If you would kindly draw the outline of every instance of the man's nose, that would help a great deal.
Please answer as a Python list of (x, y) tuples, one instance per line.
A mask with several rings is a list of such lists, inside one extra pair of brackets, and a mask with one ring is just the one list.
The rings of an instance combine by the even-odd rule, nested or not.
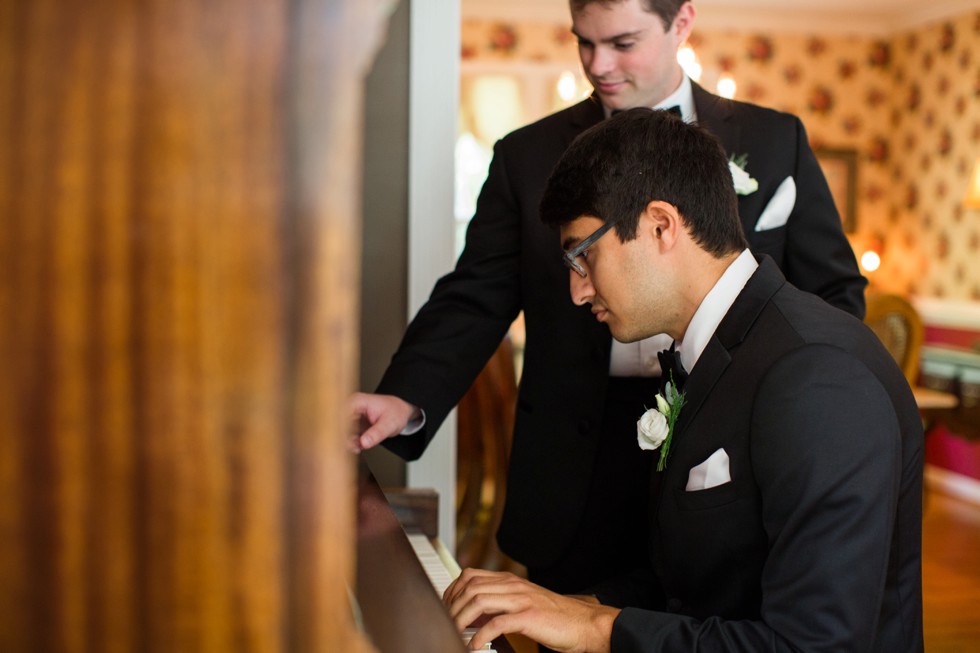
[(573, 303), (580, 306), (591, 302), (595, 292), (589, 276), (583, 277), (573, 270), (569, 270), (570, 280), (570, 292)]
[(600, 47), (594, 47), (591, 53), (591, 56), (586, 66), (590, 74), (595, 77), (601, 77), (611, 72), (614, 66), (614, 58), (613, 54), (608, 48)]

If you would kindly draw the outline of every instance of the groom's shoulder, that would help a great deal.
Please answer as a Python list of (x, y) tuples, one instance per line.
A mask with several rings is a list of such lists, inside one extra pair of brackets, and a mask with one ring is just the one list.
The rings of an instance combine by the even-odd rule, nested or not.
[(784, 327), (798, 339), (796, 346), (784, 348), (783, 355), (791, 351), (806, 352), (801, 360), (818, 360), (832, 352), (836, 360), (848, 360), (856, 361), (878, 380), (887, 391), (904, 423), (912, 426), (913, 431), (918, 413), (905, 376), (892, 355), (872, 329), (856, 317), (827, 303), (815, 295), (798, 289), (787, 283), (774, 295), (770, 304), (771, 309), (778, 312), (785, 322)]
[(601, 104), (591, 96), (576, 104), (548, 115), (511, 132), (500, 141), (506, 146), (521, 146), (529, 144), (536, 144), (543, 139), (554, 138), (567, 138), (570, 133), (575, 134), (601, 121), (604, 115)]
[(711, 113), (730, 116), (731, 119), (741, 126), (755, 127), (768, 130), (797, 129), (797, 126), (802, 124), (798, 116), (789, 112), (749, 102), (725, 98), (710, 93), (702, 89), (703, 93), (701, 101)]
[(862, 321), (811, 293), (799, 289), (787, 282), (772, 298), (771, 308), (778, 313), (787, 327), (797, 334), (802, 343), (817, 344), (824, 343), (837, 345), (848, 350), (859, 350), (877, 342), (877, 337)]
[(786, 138), (802, 131), (802, 122), (797, 116), (791, 113), (747, 102), (731, 101), (732, 105), (732, 113), (735, 121), (747, 131), (744, 135), (751, 138), (754, 131), (764, 134), (769, 138)]

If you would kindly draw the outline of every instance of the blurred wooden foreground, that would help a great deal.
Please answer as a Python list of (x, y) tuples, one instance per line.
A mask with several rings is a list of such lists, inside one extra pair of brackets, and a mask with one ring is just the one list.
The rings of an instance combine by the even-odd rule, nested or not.
[(343, 401), (353, 386), (357, 314), (361, 83), (384, 28), (383, 2), (364, 0), (88, 0), (6, 0), (0, 4), (0, 581), (0, 651), (11, 652), (359, 651), (365, 646), (352, 626), (346, 586), (351, 582), (354, 470), (343, 443)]

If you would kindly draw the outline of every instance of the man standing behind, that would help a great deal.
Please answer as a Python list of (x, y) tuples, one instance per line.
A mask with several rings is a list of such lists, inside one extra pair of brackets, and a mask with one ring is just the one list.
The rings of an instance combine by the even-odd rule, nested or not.
[[(616, 579), (596, 589), (595, 598), (559, 596), (510, 574), (466, 570), (444, 595), (460, 628), (484, 614), (491, 617), (472, 640), (476, 646), (503, 632), (521, 632), (558, 651), (921, 651), (921, 509), (923, 437), (919, 414), (904, 375), (866, 325), (789, 284), (770, 258), (752, 256), (739, 227), (735, 198), (722, 149), (712, 135), (663, 113), (634, 108), (591, 129), (574, 142), (557, 166), (541, 201), (542, 220), (560, 229), (573, 302), (588, 306), (618, 341), (632, 342), (663, 331), (674, 338), (680, 366), (671, 377), (676, 387), (664, 393), (638, 440), (659, 450), (662, 471), (655, 471), (648, 570), (632, 578)], [(643, 589), (663, 587), (666, 602), (650, 603)]]
[(556, 234), (538, 221), (538, 206), (549, 172), (574, 137), (615, 111), (632, 107), (678, 107), (685, 121), (696, 121), (720, 138), (730, 156), (747, 161), (738, 211), (753, 252), (770, 255), (792, 283), (857, 316), (864, 315), (864, 284), (828, 189), (799, 120), (793, 116), (712, 96), (683, 75), (675, 53), (691, 32), (696, 14), (691, 3), (680, 0), (571, 0), (570, 7), (583, 68), (596, 90), (592, 98), (508, 135), (498, 143), (457, 268), (441, 280), (410, 325), (375, 395), (355, 395), (351, 410), (363, 423), (357, 446), (366, 449), (380, 442), (406, 459), (418, 459), (442, 421), (467, 390), (521, 310), (525, 311), (526, 343), (508, 478), (507, 501), (498, 537), (502, 550), (528, 567), (530, 578), (558, 591), (575, 591), (643, 561), (646, 532), (647, 480), (653, 453), (638, 450), (630, 436), (636, 416), (658, 388), (656, 352), (664, 348), (662, 337), (626, 346), (613, 345), (608, 329), (565, 296), (567, 279)]

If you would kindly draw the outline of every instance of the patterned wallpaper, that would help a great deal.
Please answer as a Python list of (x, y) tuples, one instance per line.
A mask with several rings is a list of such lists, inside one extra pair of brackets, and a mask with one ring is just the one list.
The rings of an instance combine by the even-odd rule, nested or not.
[[(882, 267), (867, 276), (881, 290), (943, 299), (980, 301), (980, 209), (965, 209), (961, 202), (972, 166), (980, 157), (980, 11), (883, 38), (786, 34), (766, 35), (742, 32), (695, 30), (690, 41), (704, 70), (701, 83), (711, 90), (720, 75), (728, 73), (738, 82), (737, 98), (793, 112), (802, 118), (814, 149), (853, 150), (856, 154), (856, 226), (850, 237), (858, 255), (871, 246), (881, 251)], [(497, 60), (577, 63), (576, 47), (566, 24), (507, 24), (465, 19), (462, 34), (463, 61)]]

